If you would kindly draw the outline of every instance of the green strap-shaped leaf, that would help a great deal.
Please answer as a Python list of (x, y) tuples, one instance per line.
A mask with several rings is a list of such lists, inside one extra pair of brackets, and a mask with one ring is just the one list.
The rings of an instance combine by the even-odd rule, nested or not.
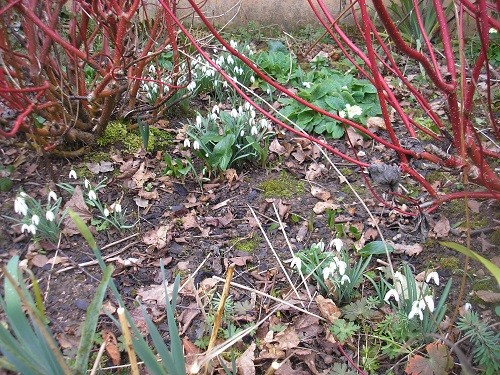
[(487, 259), (483, 257), (475, 252), (462, 245), (452, 242), (440, 242), (441, 245), (450, 248), (478, 261), (484, 265), (491, 273), (496, 279), (498, 284), (500, 285), (500, 268)]

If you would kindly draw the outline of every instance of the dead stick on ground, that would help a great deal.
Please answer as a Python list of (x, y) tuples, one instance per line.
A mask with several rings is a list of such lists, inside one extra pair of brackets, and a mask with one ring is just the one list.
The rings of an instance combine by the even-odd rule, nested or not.
[[(216, 340), (219, 328), (221, 324), (222, 317), (224, 313), (224, 307), (226, 300), (228, 296), (232, 278), (234, 271), (234, 264), (228, 267), (227, 271), (226, 278), (222, 294), (217, 311), (215, 317), (210, 340), (207, 349), (208, 353), (215, 345)], [(204, 374), (207, 375), (209, 366), (209, 362), (205, 366)]]
[(125, 311), (123, 307), (118, 307), (117, 312), (119, 319), (124, 339), (126, 345), (126, 349), (128, 354), (131, 367), (131, 375), (140, 375), (138, 368), (137, 360), (136, 355), (134, 350), (130, 332), (127, 320), (125, 316)]
[[(77, 268), (85, 267), (98, 264), (98, 260), (92, 260), (94, 261), (90, 261), (74, 265), (73, 266), (69, 266), (60, 270), (56, 271), (56, 275), (72, 269)], [(138, 243), (138, 241), (131, 243), (120, 249), (102, 258), (105, 262), (106, 261), (122, 253), (134, 245)]]

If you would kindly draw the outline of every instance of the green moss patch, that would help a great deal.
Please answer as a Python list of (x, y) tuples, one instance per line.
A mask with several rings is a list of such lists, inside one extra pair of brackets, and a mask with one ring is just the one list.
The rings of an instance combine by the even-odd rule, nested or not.
[(283, 198), (288, 199), (301, 194), (305, 191), (304, 182), (297, 179), (285, 172), (282, 172), (278, 178), (273, 178), (260, 183), (257, 187), (262, 190), (264, 198)]
[(233, 247), (237, 250), (244, 252), (251, 253), (255, 251), (257, 249), (260, 242), (260, 238), (258, 236), (254, 235), (253, 236), (249, 238), (243, 237), (245, 238), (240, 238), (232, 239), (230, 242)]
[[(135, 131), (129, 131), (126, 123), (119, 121), (113, 121), (108, 124), (104, 133), (101, 137), (97, 139), (97, 143), (99, 146), (103, 146), (121, 143), (125, 151), (131, 153), (139, 152), (143, 144), (142, 137)], [(150, 130), (148, 142), (147, 151), (153, 151), (156, 149), (161, 149), (166, 147), (171, 144), (172, 136), (167, 132), (163, 130), (150, 127)]]

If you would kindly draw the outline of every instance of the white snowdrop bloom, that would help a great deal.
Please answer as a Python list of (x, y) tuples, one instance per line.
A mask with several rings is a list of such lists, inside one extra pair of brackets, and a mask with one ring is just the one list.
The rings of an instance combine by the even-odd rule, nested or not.
[(252, 108), (250, 111), (250, 115), (252, 119), (255, 119), (256, 115), (256, 113), (254, 109)]
[(361, 107), (357, 105), (351, 106), (350, 104), (346, 104), (346, 108), (347, 114), (349, 118), (352, 118), (356, 116), (360, 116), (362, 113), (362, 109)]
[(47, 211), (45, 215), (47, 221), (51, 222), (54, 221), (55, 217), (54, 213), (51, 211)]
[(408, 316), (408, 319), (413, 319), (418, 313), (420, 320), (423, 320), (423, 313), (419, 306), (419, 301), (414, 301), (412, 305), (412, 308)]
[(250, 78), (250, 82), (253, 83), (255, 82), (255, 77), (252, 75)]
[(199, 115), (197, 115), (196, 118), (196, 124), (198, 127), (201, 126), (202, 122), (202, 117)]
[(192, 92), (195, 90), (196, 86), (197, 86), (195, 81), (191, 81), (187, 86), (187, 89)]
[(324, 280), (327, 280), (329, 277), (334, 275), (337, 269), (337, 266), (335, 262), (333, 260), (329, 265), (329, 266), (323, 269), (323, 276)]
[(195, 140), (193, 143), (193, 148), (194, 150), (198, 150), (200, 149), (200, 145), (198, 141), (199, 140)]
[(238, 108), (238, 113), (241, 115), (243, 112), (243, 107), (240, 105)]
[(271, 93), (271, 89), (269, 87), (266, 89), (266, 92), (269, 96)]
[(228, 82), (227, 81), (223, 81), (222, 84), (223, 88), (227, 88), (228, 86)]
[(489, 30), (489, 34), (495, 34), (499, 31), (498, 30), (494, 28), (490, 28)]
[(388, 305), (391, 298), (392, 296), (396, 302), (399, 302), (399, 295), (396, 289), (390, 289), (386, 294), (384, 298), (384, 300)]
[(26, 216), (27, 215), (28, 207), (26, 203), (24, 198), (21, 196), (17, 196), (14, 202), (14, 209), (16, 213), (21, 214), (24, 216)]
[(24, 192), (20, 192), (19, 195), (23, 198), (27, 198), (28, 196), (29, 195)]
[(237, 118), (239, 116), (238, 111), (234, 108), (233, 108), (230, 113), (230, 116), (234, 118)]
[(234, 63), (234, 60), (232, 56), (230, 54), (226, 59), (228, 64), (231, 65), (235, 64)]
[(222, 49), (223, 51), (227, 51), (227, 48), (224, 46), (222, 46)]
[(215, 75), (215, 70), (213, 69), (207, 69), (206, 74), (207, 77), (214, 77)]
[(342, 261), (343, 260), (338, 260), (336, 257), (337, 261), (338, 270), (340, 275), (344, 275), (346, 270), (347, 266), (346, 262)]
[(268, 124), (267, 119), (263, 118), (260, 121), (260, 126), (263, 128), (267, 128), (268, 126)]
[(435, 308), (433, 297), (430, 295), (428, 295), (419, 301), (419, 307), (422, 311), (423, 310), (427, 307), (431, 313), (432, 312), (433, 312)]
[(34, 236), (36, 233), (36, 226), (33, 224), (29, 225), (27, 224), (23, 224), (21, 228), (22, 233), (26, 232), (28, 233), (32, 233)]
[(224, 56), (221, 55), (218, 59), (218, 65), (220, 66), (224, 65), (225, 61)]
[(189, 148), (191, 145), (189, 138), (187, 138), (185, 139), (183, 144), (184, 148)]
[(247, 111), (251, 108), (251, 104), (247, 101), (246, 100), (243, 106), (246, 111)]
[(245, 135), (245, 131), (243, 130), (241, 130), (240, 135), (240, 137), (244, 137)]
[(200, 67), (202, 73), (205, 73), (207, 71), (207, 67), (205, 65), (201, 65), (201, 69)]
[(295, 267), (300, 270), (301, 268), (301, 262), (302, 262), (300, 258), (294, 256), (292, 259), (290, 267), (291, 266), (292, 268)]
[(318, 249), (318, 250), (323, 251), (324, 251), (325, 246), (323, 241), (321, 239), (321, 241), (315, 244)]
[(84, 182), (84, 186), (87, 190), (90, 186), (90, 183), (85, 177)]
[(254, 124), (251, 128), (250, 134), (253, 136), (257, 135), (258, 133), (257, 127)]
[(341, 279), (340, 283), (342, 284), (340, 285), (344, 285), (344, 284), (347, 280), (350, 284), (351, 281), (349, 277), (350, 276), (348, 276), (344, 274)]
[(465, 303), (463, 308), (464, 308), (465, 311), (469, 311), (472, 310), (472, 305), (469, 303)]
[(312, 83), (310, 82), (303, 82), (302, 84), (305, 88), (309, 89), (311, 87)]
[(249, 125), (251, 126), (255, 125), (255, 119), (254, 118), (250, 118), (249, 121)]
[(426, 276), (426, 283), (429, 283), (432, 279), (434, 283), (434, 284), (438, 286), (439, 286), (439, 276), (437, 272), (435, 271), (434, 271), (430, 273)]
[(237, 48), (238, 43), (235, 41), (231, 39), (230, 42), (230, 46), (233, 48)]
[(219, 109), (218, 105), (214, 105), (212, 109), (212, 113), (219, 113), (220, 109)]
[(77, 175), (75, 171), (75, 170), (72, 169), (69, 173), (69, 178), (75, 179), (75, 180), (77, 179)]
[(97, 198), (96, 192), (93, 190), (89, 190), (88, 194), (88, 198), (91, 200), (96, 200)]
[(338, 253), (339, 252), (343, 249), (344, 244), (342, 240), (338, 238), (335, 238), (330, 242), (329, 247), (334, 247)]
[(238, 70), (239, 68), (239, 75), (243, 75), (244, 73), (244, 72), (243, 68), (239, 67)]
[(215, 113), (211, 113), (209, 116), (210, 119), (214, 120), (214, 121), (218, 119), (218, 115)]
[(50, 204), (51, 199), (55, 201), (57, 201), (57, 195), (54, 191), (50, 191), (48, 195), (48, 201)]
[(342, 110), (338, 112), (338, 116), (344, 118), (345, 118), (346, 114), (347, 113), (343, 110)]
[(120, 203), (116, 203), (114, 207), (114, 211), (117, 213), (121, 213), (122, 211), (122, 207)]
[(31, 220), (32, 224), (36, 226), (39, 225), (40, 219), (40, 217), (36, 214), (32, 216)]
[(104, 216), (107, 217), (111, 214), (110, 213), (108, 209), (109, 208), (105, 208), (103, 212)]
[(148, 69), (148, 72), (152, 74), (156, 73), (156, 69), (154, 65), (155, 64), (151, 64)]

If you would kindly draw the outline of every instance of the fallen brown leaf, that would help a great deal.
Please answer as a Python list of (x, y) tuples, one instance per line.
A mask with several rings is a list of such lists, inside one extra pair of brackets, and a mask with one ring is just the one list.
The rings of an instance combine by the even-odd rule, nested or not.
[(403, 253), (409, 256), (412, 256), (420, 254), (423, 250), (423, 246), (419, 243), (412, 244), (408, 244), (408, 245), (404, 244), (394, 243), (390, 241), (386, 241), (394, 248), (395, 253), (398, 254), (403, 254)]
[(331, 299), (327, 299), (320, 295), (315, 298), (317, 304), (320, 311), (320, 315), (327, 320), (332, 323), (340, 318), (341, 314), (341, 311)]
[(475, 292), (476, 296), (482, 300), (487, 303), (496, 303), (500, 302), (500, 293), (486, 290), (480, 290)]
[[(69, 209), (73, 210), (85, 223), (89, 221), (93, 217), (87, 206), (80, 186), (76, 186), (72, 196), (70, 200), (68, 200), (64, 206), (65, 211)], [(73, 221), (69, 215), (66, 215), (63, 220), (64, 227), (63, 232), (68, 236), (72, 236), (80, 233)]]
[(339, 208), (339, 206), (332, 201), (330, 199), (329, 201), (321, 202), (317, 202), (313, 208), (314, 213), (319, 214), (324, 213), (327, 209), (331, 209), (335, 210)]
[(163, 249), (172, 239), (171, 228), (168, 224), (164, 226), (160, 226), (159, 228), (153, 229), (145, 233), (143, 240), (144, 244), (152, 245), (158, 249)]
[(112, 362), (114, 366), (119, 366), (121, 362), (121, 358), (117, 340), (114, 334), (109, 330), (103, 330), (102, 334), (103, 342), (105, 342), (105, 349)]
[(269, 147), (269, 151), (272, 152), (273, 152), (281, 156), (282, 155), (286, 153), (285, 147), (282, 146), (277, 139), (278, 138), (274, 138)]
[(445, 216), (441, 215), (440, 219), (436, 222), (434, 226), (431, 230), (429, 234), (431, 237), (436, 238), (443, 238), (447, 237), (451, 229), (451, 227), (449, 221)]
[(322, 188), (317, 186), (312, 186), (311, 189), (311, 193), (314, 197), (319, 199), (323, 201), (327, 201), (330, 199), (331, 195), (331, 193), (325, 189)]

